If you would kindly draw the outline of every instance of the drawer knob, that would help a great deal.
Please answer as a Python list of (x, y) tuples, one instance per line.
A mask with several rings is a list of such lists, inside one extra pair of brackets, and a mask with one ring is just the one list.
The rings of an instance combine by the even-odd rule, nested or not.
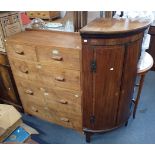
[(28, 89), (29, 90), (27, 90), (24, 92), (30, 95), (33, 95), (33, 91)]
[(24, 66), (20, 66), (20, 70), (23, 74), (24, 73), (28, 74), (28, 68)]
[(62, 99), (63, 100), (58, 101), (62, 104), (68, 104), (68, 102), (67, 101)]
[(65, 80), (64, 77), (60, 76), (56, 77), (55, 76), (55, 80), (63, 82)]
[(20, 55), (24, 55), (24, 51), (19, 51), (17, 50), (14, 52)]
[(52, 56), (52, 59), (58, 61), (62, 61), (63, 59), (63, 57), (61, 56), (54, 55), (56, 56)]
[(32, 111), (37, 112), (39, 111), (34, 107), (31, 107)]
[(69, 119), (67, 118), (62, 117), (61, 119), (60, 117), (60, 120), (65, 122), (69, 122)]

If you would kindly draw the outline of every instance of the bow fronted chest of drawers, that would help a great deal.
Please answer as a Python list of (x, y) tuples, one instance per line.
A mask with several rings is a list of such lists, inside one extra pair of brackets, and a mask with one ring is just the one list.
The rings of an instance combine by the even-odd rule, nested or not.
[(23, 106), (26, 113), (34, 115), (44, 119), (61, 125), (79, 130), (83, 129), (82, 128), (81, 96), (80, 77), (80, 60), (81, 44), (80, 35), (75, 33), (56, 32), (40, 31), (26, 31), (8, 38), (6, 45), (8, 53), (10, 63), (16, 83)]

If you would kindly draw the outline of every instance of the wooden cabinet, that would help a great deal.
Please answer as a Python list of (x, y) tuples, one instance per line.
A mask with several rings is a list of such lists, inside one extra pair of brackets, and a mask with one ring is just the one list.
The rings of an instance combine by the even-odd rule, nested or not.
[(27, 11), (27, 15), (31, 18), (35, 18), (48, 19), (50, 20), (56, 18), (60, 17), (60, 11)]
[(82, 130), (82, 123), (81, 100), (81, 91), (80, 78), (81, 74), (80, 69), (80, 62), (81, 42), (80, 35), (76, 33), (57, 32), (39, 31), (26, 31), (8, 38), (6, 44), (9, 60), (17, 86), (24, 110), (27, 113), (55, 123), (66, 127), (73, 128), (77, 130)]
[(14, 106), (19, 110), (21, 111), (22, 109), (22, 107), (19, 97), (15, 84), (12, 73), (7, 57), (6, 53), (2, 52), (0, 52), (0, 90), (1, 88), (0, 95), (0, 99), (1, 103), (3, 103), (10, 104)]
[(144, 23), (132, 22), (127, 25), (125, 20), (118, 21), (115, 19), (97, 19), (86, 26), (80, 30), (82, 38), (82, 88), (83, 92), (82, 96), (83, 112), (83, 128), (86, 134), (87, 141), (90, 141), (90, 134), (97, 132), (103, 132), (111, 130), (120, 126), (128, 121), (131, 111), (132, 101), (132, 97), (134, 89), (134, 85), (137, 71), (137, 65), (138, 59), (140, 55), (141, 49), (141, 45), (143, 37), (144, 30), (147, 28), (149, 23)]

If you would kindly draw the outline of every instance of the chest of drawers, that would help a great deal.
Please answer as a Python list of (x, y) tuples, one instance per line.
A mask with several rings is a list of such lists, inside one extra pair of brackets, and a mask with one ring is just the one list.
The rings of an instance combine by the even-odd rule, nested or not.
[(9, 60), (20, 96), (25, 112), (55, 123), (63, 126), (80, 130), (82, 129), (82, 122), (81, 101), (80, 72), (80, 60), (81, 44), (80, 35), (75, 33), (55, 32), (31, 31), (27, 31), (15, 35), (8, 38), (6, 44)]
[(27, 11), (27, 15), (31, 18), (36, 18), (47, 19), (51, 19), (58, 18), (60, 15), (60, 11)]

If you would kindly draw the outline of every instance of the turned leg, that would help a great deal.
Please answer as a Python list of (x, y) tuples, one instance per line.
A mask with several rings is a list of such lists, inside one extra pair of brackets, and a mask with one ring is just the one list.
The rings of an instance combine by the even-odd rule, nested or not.
[(90, 143), (91, 139), (92, 133), (88, 132), (85, 132), (86, 140), (87, 143)]
[(128, 119), (125, 123), (125, 126), (129, 125), (128, 124)]
[(133, 114), (133, 118), (135, 118), (137, 108), (140, 97), (143, 85), (144, 81), (145, 75), (141, 75), (138, 89), (137, 96), (134, 103), (135, 103), (134, 108)]

